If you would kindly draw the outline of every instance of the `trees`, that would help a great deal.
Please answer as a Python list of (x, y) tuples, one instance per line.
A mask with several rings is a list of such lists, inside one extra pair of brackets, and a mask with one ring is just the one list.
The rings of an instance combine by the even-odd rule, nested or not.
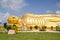
[(7, 23), (4, 23), (4, 28), (8, 27), (7, 26)]
[(7, 23), (4, 23), (4, 27), (8, 32), (9, 30), (10, 28), (11, 30), (11, 26), (8, 26)]

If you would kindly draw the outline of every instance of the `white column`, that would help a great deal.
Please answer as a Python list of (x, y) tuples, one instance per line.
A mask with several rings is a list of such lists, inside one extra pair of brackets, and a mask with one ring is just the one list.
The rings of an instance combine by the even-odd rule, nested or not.
[(26, 31), (26, 25), (24, 23), (23, 28), (23, 30)]

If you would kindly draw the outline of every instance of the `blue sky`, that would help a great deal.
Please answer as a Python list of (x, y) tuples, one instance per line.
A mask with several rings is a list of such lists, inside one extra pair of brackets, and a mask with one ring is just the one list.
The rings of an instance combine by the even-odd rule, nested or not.
[[(21, 17), (23, 14), (25, 14), (25, 13), (33, 13), (33, 14), (45, 14), (48, 13), (49, 14), (50, 13), (50, 14), (60, 14), (60, 0), (0, 0), (0, 16), (1, 16), (0, 19), (1, 20), (1, 17), (2, 17), (3, 20), (4, 20), (4, 18), (6, 19), (6, 17), (8, 17), (9, 15), (15, 15)], [(2, 15), (4, 15), (3, 17)], [(5, 17), (5, 16), (7, 16)]]
[(54, 12), (52, 13), (56, 13), (53, 11), (56, 11), (57, 10), (56, 5), (57, 2), (60, 2), (56, 0), (26, 0), (26, 1), (28, 4), (29, 5), (21, 10), (25, 12), (36, 13), (38, 14), (47, 13), (45, 12), (49, 10), (50, 12), (50, 10)]

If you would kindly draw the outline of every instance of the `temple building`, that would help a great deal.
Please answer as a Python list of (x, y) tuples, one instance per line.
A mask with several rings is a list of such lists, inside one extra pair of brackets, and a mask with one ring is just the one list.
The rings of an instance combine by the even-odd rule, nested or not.
[(8, 21), (9, 25), (14, 25), (14, 23), (17, 27), (17, 30), (42, 30), (43, 26), (44, 26), (46, 31), (49, 30), (54, 30), (55, 31), (56, 30), (56, 26), (60, 25), (60, 15), (52, 14), (44, 14), (40, 15), (27, 13), (25, 14), (20, 18), (19, 18), (16, 16), (10, 16), (8, 17)]

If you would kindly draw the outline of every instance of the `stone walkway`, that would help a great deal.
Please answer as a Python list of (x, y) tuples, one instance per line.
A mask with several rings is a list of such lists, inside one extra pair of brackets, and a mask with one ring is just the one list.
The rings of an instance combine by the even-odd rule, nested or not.
[[(17, 31), (20, 32), (51, 32), (56, 33), (60, 33), (60, 31), (41, 31), (36, 30), (32, 31)], [(0, 31), (0, 32), (4, 32), (5, 31)]]
[(17, 31), (20, 32), (51, 32), (56, 33), (60, 33), (60, 31)]

